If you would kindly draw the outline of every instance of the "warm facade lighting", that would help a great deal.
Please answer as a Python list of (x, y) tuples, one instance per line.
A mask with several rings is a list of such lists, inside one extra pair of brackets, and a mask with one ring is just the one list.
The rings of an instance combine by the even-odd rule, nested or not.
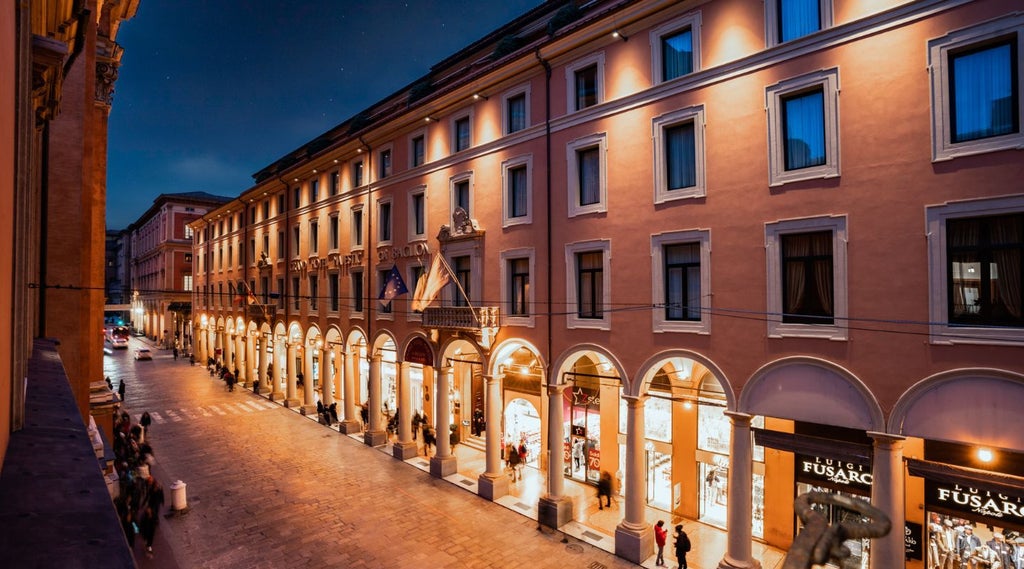
[(977, 457), (981, 462), (986, 463), (991, 463), (994, 459), (994, 454), (992, 450), (987, 448), (979, 448), (977, 451)]
[(628, 37), (617, 30), (616, 30), (611, 34), (615, 38), (620, 39), (624, 42), (628, 41)]

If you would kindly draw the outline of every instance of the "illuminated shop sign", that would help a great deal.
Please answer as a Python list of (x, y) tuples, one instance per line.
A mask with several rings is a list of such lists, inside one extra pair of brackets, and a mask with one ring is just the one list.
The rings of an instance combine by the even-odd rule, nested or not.
[(1002, 519), (1007, 523), (1018, 525), (1024, 523), (1024, 502), (1020, 495), (1006, 494), (988, 490), (983, 490), (957, 484), (952, 484), (926, 480), (925, 486), (926, 492), (926, 503), (930, 506), (940, 507), (948, 510), (990, 518)]
[(870, 466), (847, 461), (800, 454), (796, 454), (796, 477), (798, 481), (856, 493), (869, 494), (873, 481)]

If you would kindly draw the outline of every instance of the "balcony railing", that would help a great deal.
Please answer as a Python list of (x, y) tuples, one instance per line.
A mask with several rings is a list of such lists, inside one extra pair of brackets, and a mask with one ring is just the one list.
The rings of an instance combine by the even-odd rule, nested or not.
[(486, 328), (495, 328), (499, 326), (499, 307), (429, 307), (424, 310), (422, 320), (424, 327), (443, 329), (479, 331)]
[(276, 316), (277, 304), (251, 304), (247, 306), (247, 315), (250, 319), (257, 320), (271, 320)]

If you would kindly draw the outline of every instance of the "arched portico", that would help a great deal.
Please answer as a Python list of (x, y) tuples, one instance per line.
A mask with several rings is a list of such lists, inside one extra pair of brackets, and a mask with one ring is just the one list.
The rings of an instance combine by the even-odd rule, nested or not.
[(305, 332), (299, 348), (302, 353), (301, 363), (302, 391), (302, 403), (300, 410), (303, 415), (310, 415), (316, 411), (317, 389), (321, 385), (320, 378), (322, 373), (324, 359), (323, 355), (324, 343), (320, 330), (316, 325), (311, 325)]
[(451, 444), (456, 443), (472, 433), (465, 423), (470, 422), (474, 413), (485, 413), (484, 382), (483, 373), (487, 364), (482, 350), (476, 343), (463, 338), (455, 337), (448, 340), (439, 351), (439, 364), (435, 365), (434, 426), (437, 440), (435, 456), (431, 460), (431, 476), (442, 478), (457, 472), (457, 459), (451, 452)]
[(363, 429), (368, 419), (368, 415), (364, 418), (361, 413), (362, 405), (366, 403), (368, 395), (369, 364), (366, 359), (367, 355), (367, 342), (365, 332), (357, 327), (350, 330), (344, 342), (342, 355), (343, 363), (342, 369), (343, 377), (344, 418), (339, 430), (344, 434), (357, 433)]
[(392, 334), (386, 330), (381, 330), (374, 339), (368, 358), (368, 425), (364, 435), (364, 443), (370, 446), (383, 446), (387, 441), (386, 427), (397, 407), (397, 344)]
[(433, 384), (434, 372), (435, 352), (427, 336), (421, 332), (410, 334), (399, 348), (396, 369), (398, 382), (397, 391), (398, 397), (396, 410), (399, 414), (398, 419), (397, 439), (392, 448), (393, 456), (401, 460), (406, 460), (418, 454), (418, 448), (415, 441), (419, 424), (414, 424), (412, 418), (415, 416), (429, 421), (426, 411), (429, 407), (429, 391)]

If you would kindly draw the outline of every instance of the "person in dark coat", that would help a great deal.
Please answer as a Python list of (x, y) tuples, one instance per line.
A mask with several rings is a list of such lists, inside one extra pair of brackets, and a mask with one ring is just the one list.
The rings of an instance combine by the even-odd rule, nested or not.
[(121, 401), (124, 402), (125, 398), (126, 387), (125, 380), (122, 378), (119, 383), (118, 390), (118, 394)]
[(683, 529), (683, 524), (675, 525), (675, 532), (674, 536), (675, 540), (675, 551), (678, 563), (679, 569), (687, 569), (687, 565), (686, 554), (691, 550), (691, 543), (686, 533)]
[(597, 494), (599, 506), (599, 509), (603, 509), (604, 505), (602, 501), (602, 496), (606, 499), (608, 507), (611, 507), (612, 481), (611, 475), (606, 471), (602, 471), (598, 484), (598, 490)]
[(139, 534), (145, 541), (147, 557), (152, 557), (153, 553), (152, 547), (159, 521), (160, 512), (165, 500), (162, 486), (146, 470), (148, 474), (144, 477), (140, 476), (136, 481), (136, 485), (133, 502), (137, 509), (134, 517), (139, 528)]

